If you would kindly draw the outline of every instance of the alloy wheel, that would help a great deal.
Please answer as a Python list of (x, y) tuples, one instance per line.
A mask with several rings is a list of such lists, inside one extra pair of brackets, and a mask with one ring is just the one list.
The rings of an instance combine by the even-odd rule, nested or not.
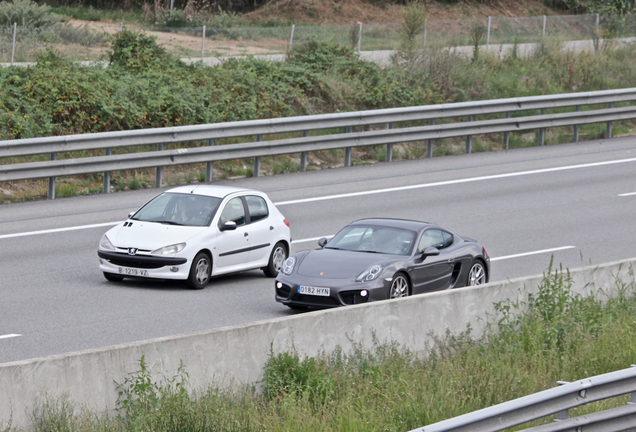
[(468, 278), (468, 286), (476, 286), (485, 283), (485, 278), (486, 276), (484, 267), (481, 263), (477, 262), (471, 267)]
[(407, 279), (402, 275), (397, 275), (394, 279), (391, 285), (390, 293), (388, 297), (392, 299), (394, 298), (407, 297), (409, 294), (409, 284)]

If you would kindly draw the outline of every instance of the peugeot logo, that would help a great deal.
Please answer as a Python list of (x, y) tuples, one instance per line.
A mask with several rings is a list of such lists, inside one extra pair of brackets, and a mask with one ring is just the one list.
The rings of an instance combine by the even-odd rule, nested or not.
[(128, 254), (132, 256), (136, 254), (138, 250), (138, 248), (128, 248)]

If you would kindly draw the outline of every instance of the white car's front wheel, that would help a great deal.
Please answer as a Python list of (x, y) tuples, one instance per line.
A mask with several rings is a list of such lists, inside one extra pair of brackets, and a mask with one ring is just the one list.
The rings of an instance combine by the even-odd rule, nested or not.
[(199, 290), (205, 288), (210, 279), (211, 265), (210, 257), (205, 252), (200, 252), (194, 257), (187, 282), (188, 286), (192, 289)]

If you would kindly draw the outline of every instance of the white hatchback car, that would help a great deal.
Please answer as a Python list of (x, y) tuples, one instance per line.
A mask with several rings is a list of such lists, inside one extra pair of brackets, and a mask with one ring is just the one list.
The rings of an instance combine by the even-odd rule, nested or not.
[(191, 289), (201, 289), (206, 286), (211, 276), (261, 268), (267, 277), (275, 277), (289, 254), (291, 241), (289, 223), (264, 192), (230, 187), (206, 185), (191, 185), (171, 189), (155, 197), (137, 211), (130, 214), (128, 219), (106, 232), (100, 240), (98, 251), (100, 267), (108, 281), (121, 281), (124, 277), (185, 280)]

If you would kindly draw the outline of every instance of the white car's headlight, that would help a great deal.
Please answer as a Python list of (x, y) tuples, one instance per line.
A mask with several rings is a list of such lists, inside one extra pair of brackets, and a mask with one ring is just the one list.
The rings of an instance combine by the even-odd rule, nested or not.
[(180, 244), (171, 245), (160, 248), (155, 250), (151, 252), (151, 254), (166, 255), (174, 254), (179, 252), (185, 248), (186, 244), (187, 243), (178, 243)]
[(290, 275), (292, 272), (294, 268), (296, 261), (295, 257), (290, 257), (288, 258), (287, 258), (283, 265), (281, 269), (281, 272), (286, 275)]
[(100, 248), (104, 250), (111, 250), (113, 251), (117, 249), (112, 245), (112, 244), (106, 235), (107, 234), (104, 234), (101, 239), (99, 245)]
[(372, 281), (378, 278), (382, 270), (382, 266), (378, 265), (374, 265), (363, 272), (356, 278), (356, 282), (367, 282)]

